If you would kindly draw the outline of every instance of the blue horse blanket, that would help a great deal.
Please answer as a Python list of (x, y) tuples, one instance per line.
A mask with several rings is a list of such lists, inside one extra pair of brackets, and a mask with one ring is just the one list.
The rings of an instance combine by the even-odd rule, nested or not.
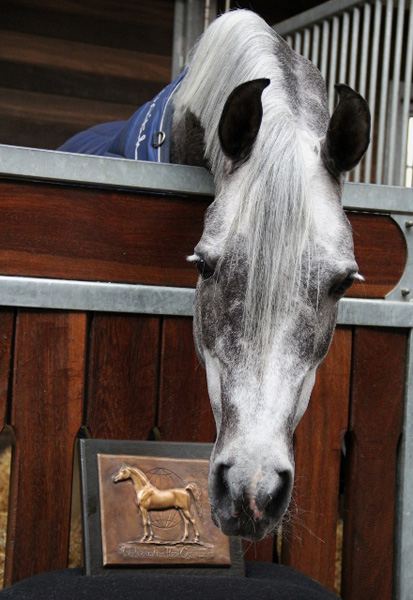
[(180, 84), (185, 74), (185, 70), (179, 77), (161, 91), (153, 100), (148, 102), (137, 110), (128, 121), (119, 121), (100, 124), (77, 134), (64, 143), (58, 150), (68, 152), (158, 162), (170, 162), (170, 143), (173, 108), (172, 99)]

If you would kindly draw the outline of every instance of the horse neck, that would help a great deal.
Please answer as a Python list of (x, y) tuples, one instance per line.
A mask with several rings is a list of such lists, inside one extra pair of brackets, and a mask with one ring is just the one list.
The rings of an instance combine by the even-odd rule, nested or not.
[(135, 486), (136, 487), (140, 489), (145, 486), (150, 484), (147, 478), (144, 474), (143, 472), (136, 468), (133, 469), (130, 469), (131, 478)]

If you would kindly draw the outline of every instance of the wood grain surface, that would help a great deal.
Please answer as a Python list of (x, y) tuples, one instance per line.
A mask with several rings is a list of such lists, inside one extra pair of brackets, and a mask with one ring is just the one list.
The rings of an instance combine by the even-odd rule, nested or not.
[(170, 441), (203, 442), (214, 442), (216, 430), (207, 390), (205, 370), (200, 364), (194, 348), (191, 318), (164, 318), (162, 339), (158, 425), (162, 440)]
[(334, 591), (336, 543), (338, 515), (340, 464), (342, 441), (347, 428), (352, 344), (352, 333), (350, 328), (338, 328), (335, 333), (328, 355), (319, 370), (309, 406), (296, 430), (295, 439), (296, 473), (293, 500), (283, 526), (282, 562), (308, 575)]
[(83, 387), (85, 363), (86, 315), (81, 313), (22, 311), (17, 316), (11, 420), (15, 438), (15, 444), (12, 461), (9, 515), (5, 573), (5, 583), (9, 584), (37, 573), (66, 566), (69, 535), (71, 490), (74, 442), (82, 421)]
[(133, 315), (97, 314), (93, 317), (90, 333), (90, 348), (87, 380), (88, 384), (86, 423), (92, 437), (106, 439), (147, 440), (151, 431), (155, 424), (160, 326), (159, 318)]
[(349, 428), (347, 443), (347, 459), (344, 522), (342, 594), (343, 600), (392, 600), (394, 525), (397, 445), (401, 434), (404, 391), (404, 377), (407, 341), (406, 332), (401, 330), (366, 328), (357, 328), (355, 332), (353, 354), (351, 404)]
[(186, 286), (194, 286), (197, 279), (197, 271), (193, 264), (186, 262), (186, 256), (192, 253), (201, 233), (205, 209), (208, 203), (205, 199), (190, 199), (161, 195), (149, 195), (71, 187), (24, 183), (17, 184), (2, 182), (0, 186), (0, 273), (46, 277), (117, 282)]
[[(53, 185), (38, 183), (15, 183), (2, 181), (0, 187), (0, 274), (8, 274), (76, 279), (195, 287), (197, 276), (196, 268), (185, 260), (192, 252), (202, 233), (204, 214), (211, 199), (187, 198)], [(398, 225), (388, 216), (350, 213), (350, 220), (354, 231), (355, 251), (360, 271), (366, 279), (352, 286), (347, 295), (353, 297), (382, 298), (396, 286), (405, 268), (407, 253), (405, 241)]]
[(9, 310), (2, 308), (0, 311), (0, 433), (6, 424), (7, 409), (10, 392), (10, 386), (12, 366), (12, 350), (14, 331), (14, 309)]
[(243, 544), (244, 552), (244, 559), (248, 561), (267, 562), (274, 562), (275, 554), (274, 548), (275, 542), (273, 535), (269, 535), (262, 540), (258, 542), (250, 542), (244, 540)]

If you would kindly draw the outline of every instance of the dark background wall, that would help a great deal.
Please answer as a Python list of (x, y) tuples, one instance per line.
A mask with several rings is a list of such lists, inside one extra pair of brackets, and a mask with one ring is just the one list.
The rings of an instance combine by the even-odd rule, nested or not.
[[(174, 11), (174, 0), (1, 0), (0, 16), (0, 143), (54, 149), (75, 133), (97, 123), (129, 118), (136, 108), (151, 98), (170, 81), (171, 75)], [(320, 2), (316, 0), (277, 1), (251, 0), (233, 2), (233, 6), (250, 8), (261, 14), (271, 25)]]

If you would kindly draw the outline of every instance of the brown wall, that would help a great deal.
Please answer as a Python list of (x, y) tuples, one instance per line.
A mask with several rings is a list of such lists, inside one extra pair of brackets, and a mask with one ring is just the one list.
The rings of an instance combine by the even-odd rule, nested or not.
[(129, 118), (136, 108), (150, 99), (170, 81), (174, 6), (173, 0), (138, 0), (113, 0), (103, 3), (98, 0), (89, 0), (61, 2), (54, 0), (2, 0), (0, 24), (0, 143), (54, 149), (76, 132), (98, 123)]

